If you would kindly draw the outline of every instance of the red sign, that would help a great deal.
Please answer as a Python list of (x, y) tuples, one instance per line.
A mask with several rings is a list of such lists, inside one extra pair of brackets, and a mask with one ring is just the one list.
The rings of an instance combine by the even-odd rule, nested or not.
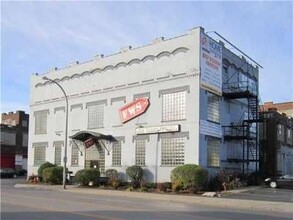
[(84, 143), (85, 147), (88, 148), (95, 144), (95, 140), (92, 138), (87, 139)]
[(124, 123), (144, 113), (148, 107), (149, 105), (149, 99), (147, 98), (139, 98), (135, 100), (120, 108), (119, 111), (121, 121)]

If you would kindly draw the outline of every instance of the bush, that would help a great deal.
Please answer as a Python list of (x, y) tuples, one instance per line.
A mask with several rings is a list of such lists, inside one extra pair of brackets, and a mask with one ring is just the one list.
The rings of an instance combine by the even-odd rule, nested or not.
[(183, 187), (182, 182), (179, 180), (174, 180), (176, 181), (172, 182), (172, 188), (173, 192), (177, 192), (176, 193), (180, 191)]
[(151, 182), (147, 182), (145, 183), (141, 186), (148, 188), (148, 189), (152, 189), (153, 187), (153, 189), (157, 188), (157, 183)]
[(55, 167), (56, 165), (49, 162), (46, 162), (40, 166), (38, 170), (38, 175), (41, 181), (43, 180), (43, 175), (42, 177), (43, 173), (43, 170), (50, 167)]
[(75, 174), (75, 178), (76, 182), (84, 186), (88, 186), (91, 181), (94, 187), (95, 186), (99, 185), (99, 181), (100, 173), (99, 169), (93, 168), (87, 168), (89, 169), (84, 169), (80, 170)]
[(39, 183), (39, 177), (37, 175), (31, 174), (33, 175), (28, 176), (27, 181), (28, 183), (32, 183), (35, 184)]
[(172, 170), (171, 175), (172, 184), (172, 188), (174, 188), (173, 186), (176, 182), (176, 188), (180, 188), (180, 184), (182, 188), (187, 189), (192, 188), (194, 192), (194, 188), (198, 189), (202, 188), (206, 182), (208, 176), (208, 172), (206, 170), (199, 166), (194, 164), (187, 164), (185, 165), (179, 166)]
[(131, 166), (126, 169), (126, 174), (128, 175), (131, 180), (133, 187), (135, 188), (139, 187), (140, 183), (141, 179), (142, 181), (143, 174), (143, 170), (140, 166), (136, 165)]
[(169, 182), (165, 182), (163, 183), (159, 183), (157, 184), (157, 188), (159, 191), (166, 192), (168, 188), (169, 189), (172, 189), (172, 184)]
[(112, 179), (111, 181), (110, 179), (110, 184), (114, 189), (118, 189), (119, 185), (120, 187), (121, 181), (118, 179)]
[(61, 166), (56, 166), (52, 167), (48, 167), (44, 169), (42, 174), (43, 178), (43, 180), (45, 183), (56, 184), (61, 184), (63, 179), (63, 167)]
[(105, 176), (109, 178), (109, 180), (119, 179), (118, 171), (114, 169), (109, 169), (105, 171)]

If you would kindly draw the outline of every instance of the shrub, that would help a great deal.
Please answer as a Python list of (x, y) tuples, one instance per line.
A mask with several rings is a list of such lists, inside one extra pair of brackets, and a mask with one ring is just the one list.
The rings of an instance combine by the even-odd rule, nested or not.
[(115, 189), (118, 189), (119, 185), (120, 187), (121, 181), (118, 179), (112, 179), (110, 182), (111, 186)]
[(99, 181), (100, 173), (99, 169), (93, 168), (87, 168), (89, 169), (84, 169), (80, 170), (75, 174), (75, 178), (76, 182), (84, 186), (88, 186), (91, 181), (93, 185), (94, 186), (99, 185)]
[(143, 170), (140, 166), (136, 165), (132, 165), (134, 166), (129, 167), (126, 169), (126, 173), (129, 177), (131, 179), (132, 185), (135, 188), (139, 187), (140, 183), (141, 179), (142, 181), (143, 174)]
[(174, 180), (176, 181), (172, 182), (172, 190), (177, 193), (178, 192), (183, 188), (182, 182), (179, 180)]
[(143, 192), (148, 192), (148, 188), (146, 187), (140, 187), (142, 188), (138, 191)]
[(165, 182), (163, 183), (159, 183), (157, 184), (157, 188), (159, 191), (166, 192), (168, 188), (169, 189), (172, 189), (172, 184), (169, 182)]
[(206, 170), (199, 166), (194, 164), (188, 164), (180, 166), (179, 166), (172, 170), (171, 175), (172, 184), (172, 188), (174, 188), (173, 185), (179, 185), (176, 187), (182, 186), (182, 188), (187, 189), (192, 188), (194, 192), (195, 187), (196, 188), (198, 189), (203, 187), (206, 182), (208, 176), (208, 172)]
[(105, 176), (109, 178), (109, 180), (119, 179), (118, 171), (114, 169), (109, 169), (105, 171)]
[(28, 176), (27, 181), (29, 183), (35, 183), (33, 184), (39, 183), (39, 177), (37, 175), (31, 174), (33, 175)]
[(142, 186), (150, 189), (153, 188), (153, 189), (157, 188), (157, 183), (151, 182), (147, 182), (142, 185)]
[(40, 166), (38, 170), (38, 175), (41, 181), (43, 180), (43, 175), (42, 177), (43, 173), (43, 170), (49, 167), (55, 167), (56, 165), (49, 162), (46, 162)]
[(63, 179), (63, 167), (59, 166), (54, 166), (52, 167), (48, 167), (44, 169), (42, 174), (43, 178), (43, 180), (45, 183), (56, 184), (61, 184)]

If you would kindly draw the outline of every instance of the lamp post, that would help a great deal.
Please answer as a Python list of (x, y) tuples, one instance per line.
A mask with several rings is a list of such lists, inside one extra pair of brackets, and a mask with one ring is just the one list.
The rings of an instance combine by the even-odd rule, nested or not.
[(66, 102), (66, 114), (65, 131), (65, 135), (64, 152), (64, 156), (63, 160), (64, 164), (63, 169), (63, 189), (66, 189), (66, 172), (67, 154), (67, 147), (68, 129), (68, 99), (66, 94), (64, 90), (60, 84), (54, 80), (50, 79), (45, 76), (41, 79), (49, 81), (56, 84), (62, 91), (64, 95)]

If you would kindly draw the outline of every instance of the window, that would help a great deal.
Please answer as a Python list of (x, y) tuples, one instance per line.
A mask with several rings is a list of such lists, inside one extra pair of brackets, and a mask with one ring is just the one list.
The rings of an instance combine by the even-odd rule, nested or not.
[(99, 165), (100, 171), (101, 173), (105, 173), (105, 151), (104, 147), (102, 147), (99, 143), (98, 147), (99, 157)]
[(144, 166), (145, 164), (145, 156), (146, 144), (146, 140), (136, 140), (135, 153), (135, 164), (138, 165)]
[(186, 91), (181, 91), (179, 92), (163, 94), (162, 95), (162, 120), (165, 121), (169, 121), (186, 119)]
[(277, 140), (282, 141), (284, 141), (285, 127), (284, 125), (280, 124), (278, 124), (277, 127)]
[(98, 104), (100, 105), (94, 105), (88, 106), (88, 128), (91, 129), (97, 128), (101, 128), (103, 127), (104, 115), (104, 105), (102, 104)]
[(219, 167), (220, 165), (220, 139), (212, 137), (208, 137), (207, 140), (207, 161), (207, 165), (213, 167)]
[(161, 141), (161, 163), (162, 165), (171, 166), (175, 166), (184, 164), (184, 145), (185, 145), (183, 137), (178, 137), (176, 138), (162, 138)]
[(76, 144), (72, 142), (71, 145), (72, 148), (70, 149), (72, 149), (71, 154), (71, 166), (78, 166), (79, 152), (78, 146)]
[(220, 119), (219, 102), (219, 96), (215, 95), (211, 93), (208, 93), (207, 108), (207, 120), (218, 123), (220, 123)]
[(292, 144), (292, 130), (289, 128), (287, 128), (287, 142), (288, 144)]
[(121, 141), (115, 141), (117, 142), (113, 142), (112, 147), (113, 151), (112, 149), (112, 166), (121, 166)]
[(34, 148), (34, 165), (36, 166), (43, 165), (41, 164), (45, 163), (46, 157), (46, 145), (44, 144), (40, 144), (33, 146)]
[(38, 111), (34, 112), (35, 118), (35, 134), (46, 134), (47, 132), (47, 114), (50, 112), (47, 110), (41, 110), (43, 111)]
[(55, 153), (55, 157), (54, 161), (55, 159), (54, 163), (57, 165), (61, 165), (61, 160), (62, 162), (61, 158), (61, 154), (63, 142), (56, 142), (54, 143)]
[(23, 147), (27, 147), (28, 145), (28, 134), (27, 133), (23, 133), (23, 134), (22, 138), (23, 137), (22, 141), (22, 145)]
[(28, 125), (28, 121), (27, 120), (23, 120), (22, 123), (22, 127), (27, 127)]

